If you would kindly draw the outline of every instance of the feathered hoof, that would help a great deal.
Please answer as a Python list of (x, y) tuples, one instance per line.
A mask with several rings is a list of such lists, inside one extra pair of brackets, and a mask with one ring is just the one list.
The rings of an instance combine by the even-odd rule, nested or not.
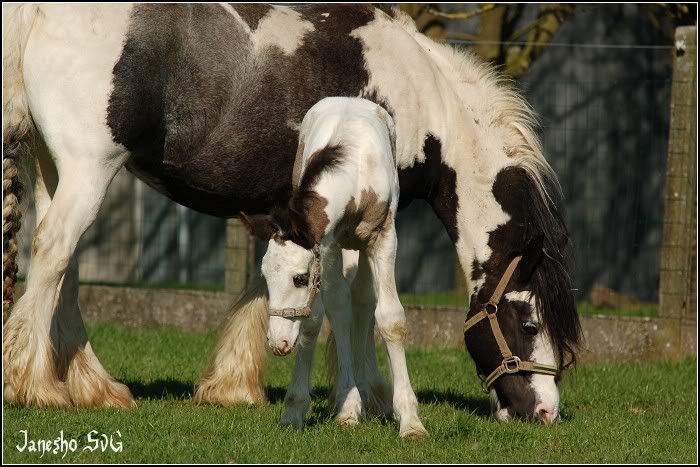
[(200, 381), (195, 390), (193, 399), (196, 403), (217, 405), (224, 406), (230, 406), (248, 404), (258, 405), (263, 404), (267, 401), (264, 389), (256, 385), (241, 385), (234, 381), (213, 381), (204, 379)]
[(102, 380), (97, 385), (90, 387), (83, 385), (77, 390), (72, 389), (70, 394), (75, 406), (89, 408), (109, 408), (130, 409), (136, 407), (136, 403), (128, 387), (121, 383), (111, 380)]
[(3, 394), (5, 401), (12, 404), (20, 406), (43, 408), (63, 408), (73, 406), (65, 384), (59, 381), (43, 384), (39, 387), (18, 390), (10, 383), (5, 383)]

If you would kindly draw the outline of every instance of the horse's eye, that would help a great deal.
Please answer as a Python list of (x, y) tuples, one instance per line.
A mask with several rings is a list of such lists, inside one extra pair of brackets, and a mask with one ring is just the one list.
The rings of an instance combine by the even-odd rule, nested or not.
[(295, 287), (300, 288), (308, 285), (309, 279), (309, 275), (310, 274), (306, 273), (305, 274), (301, 274), (293, 276), (293, 280)]
[(534, 322), (528, 321), (522, 323), (523, 331), (528, 334), (532, 335), (536, 335), (538, 332), (538, 326)]

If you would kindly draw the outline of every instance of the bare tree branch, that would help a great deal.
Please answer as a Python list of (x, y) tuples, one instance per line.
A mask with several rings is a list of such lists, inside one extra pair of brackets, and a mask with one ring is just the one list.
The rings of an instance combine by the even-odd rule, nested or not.
[(500, 6), (495, 4), (487, 4), (489, 3), (481, 5), (483, 6), (478, 10), (466, 12), (456, 12), (450, 13), (442, 12), (433, 7), (428, 7), (428, 12), (432, 15), (447, 19), (454, 20), (464, 20), (479, 16)]

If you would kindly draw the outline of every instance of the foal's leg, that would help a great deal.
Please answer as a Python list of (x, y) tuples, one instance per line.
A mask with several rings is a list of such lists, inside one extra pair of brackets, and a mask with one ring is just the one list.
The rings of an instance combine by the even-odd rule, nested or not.
[(325, 247), (322, 253), (323, 262), (321, 288), (323, 303), (335, 337), (336, 342), (338, 366), (336, 377), (336, 400), (337, 420), (340, 424), (347, 425), (355, 424), (359, 421), (362, 411), (362, 400), (354, 379), (351, 340), (352, 312), (350, 287), (343, 277), (340, 251), (335, 245), (329, 248)]
[(399, 420), (400, 426), (400, 436), (407, 438), (422, 438), (428, 435), (419, 418), (417, 399), (410, 383), (405, 356), (406, 321), (404, 310), (399, 300), (394, 275), (396, 248), (396, 233), (392, 218), (390, 223), (374, 244), (369, 257), (369, 264), (372, 271), (375, 292), (377, 296), (377, 304), (375, 316), (380, 332), (387, 346), (392, 371), (394, 388), (393, 401), (394, 410)]
[[(24, 405), (49, 406), (65, 406), (71, 403), (68, 387), (62, 380), (61, 370), (70, 372), (70, 365), (77, 357), (85, 359), (83, 366), (94, 371), (86, 371), (93, 386), (108, 377), (92, 353), (87, 340), (77, 306), (77, 266), (69, 273), (70, 261), (79, 239), (95, 218), (109, 184), (126, 159), (126, 153), (117, 153), (100, 160), (81, 154), (76, 157), (59, 153), (57, 158), (61, 161), (58, 186), (47, 210), (46, 193), (41, 196), (45, 214), (33, 236), (32, 259), (28, 272), (25, 292), (15, 306), (3, 330), (3, 353), (4, 395), (6, 399)], [(124, 388), (114, 386), (115, 391), (123, 393)], [(108, 397), (100, 405), (111, 402)]]
[(392, 391), (390, 386), (386, 384), (377, 366), (376, 349), (374, 338), (374, 311), (377, 303), (371, 269), (366, 254), (361, 253), (359, 259), (358, 270), (354, 280), (351, 285), (353, 313), (353, 338), (354, 366), (357, 383), (363, 398), (363, 403), (368, 413), (383, 416), (392, 416)]
[(299, 431), (303, 426), (303, 419), (310, 406), (310, 381), (313, 368), (313, 359), (317, 340), (323, 320), (323, 303), (318, 299), (314, 301), (312, 315), (304, 321), (301, 327), (301, 339), (297, 354), (292, 380), (288, 387), (285, 399), (285, 411), (279, 423), (284, 426), (291, 426)]

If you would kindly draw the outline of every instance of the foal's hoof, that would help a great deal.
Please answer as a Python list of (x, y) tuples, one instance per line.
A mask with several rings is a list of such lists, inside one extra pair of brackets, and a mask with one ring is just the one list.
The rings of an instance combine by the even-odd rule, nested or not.
[(353, 416), (340, 416), (340, 415), (336, 417), (336, 422), (341, 426), (347, 427), (350, 426), (354, 426), (358, 424), (359, 422), (358, 418)]
[(415, 440), (420, 440), (424, 439), (429, 438), (429, 434), (423, 426), (419, 424), (420, 425), (414, 425), (404, 429), (400, 431), (400, 436), (402, 439)]

